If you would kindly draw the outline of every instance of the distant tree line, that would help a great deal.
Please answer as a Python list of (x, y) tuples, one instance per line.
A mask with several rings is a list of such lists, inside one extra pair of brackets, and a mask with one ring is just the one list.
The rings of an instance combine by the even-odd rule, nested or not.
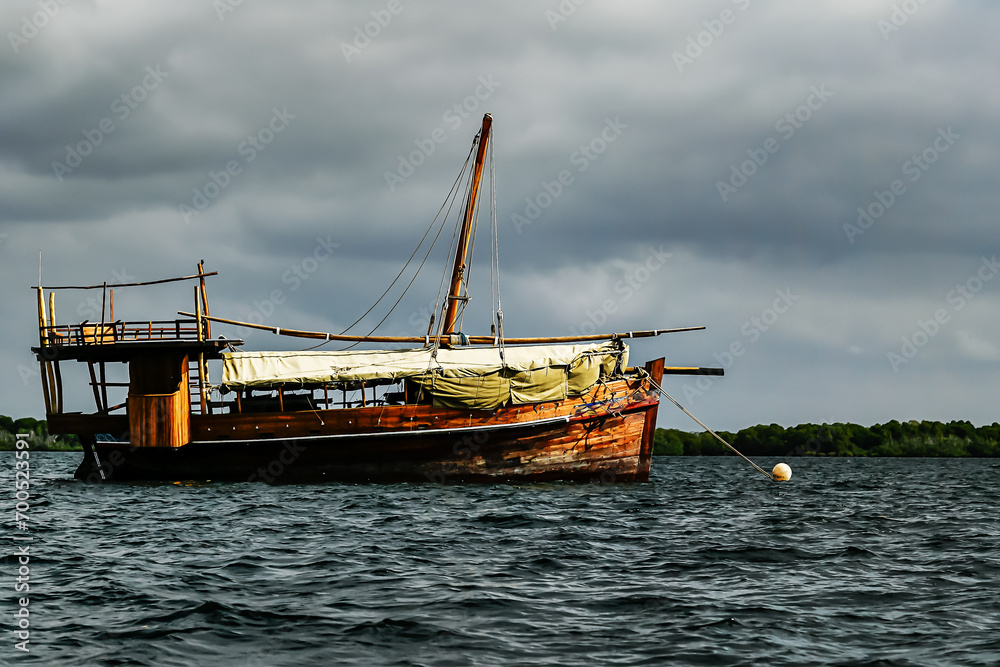
[[(899, 457), (1000, 457), (1000, 423), (975, 428), (969, 421), (953, 421), (949, 423), (922, 421), (892, 422), (867, 427), (846, 423), (822, 424), (804, 424), (788, 428), (775, 424), (753, 426), (734, 433), (718, 431), (719, 435), (746, 456), (874, 456)], [(709, 433), (657, 428), (654, 437), (654, 454), (681, 456), (709, 456), (731, 454), (729, 450)]]
[(36, 450), (71, 451), (82, 450), (82, 444), (75, 435), (49, 435), (46, 421), (27, 417), (16, 420), (4, 415), (0, 415), (0, 450), (14, 450), (18, 434), (30, 436), (31, 449)]

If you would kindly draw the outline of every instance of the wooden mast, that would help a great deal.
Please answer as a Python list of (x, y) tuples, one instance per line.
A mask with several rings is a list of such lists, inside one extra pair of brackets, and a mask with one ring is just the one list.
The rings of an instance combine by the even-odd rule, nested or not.
[(468, 296), (462, 296), (462, 284), (467, 270), (466, 257), (471, 234), (486, 153), (489, 142), (492, 117), (488, 112), (484, 117), (478, 139), (479, 144), (472, 175), (471, 187), (465, 209), (462, 228), (459, 238), (449, 293), (446, 299), (442, 332), (446, 335), (455, 333), (460, 302), (467, 301)]

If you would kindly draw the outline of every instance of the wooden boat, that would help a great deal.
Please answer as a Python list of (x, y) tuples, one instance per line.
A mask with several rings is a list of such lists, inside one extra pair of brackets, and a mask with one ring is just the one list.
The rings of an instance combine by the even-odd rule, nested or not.
[[(487, 114), (469, 152), (472, 162), (460, 217), (449, 290), (441, 303), (438, 325), (432, 315), (426, 336), (363, 336), (294, 330), (213, 317), (209, 312), (205, 278), (215, 275), (200, 263), (195, 275), (143, 283), (57, 287), (38, 286), (39, 346), (33, 349), (39, 361), (50, 434), (77, 434), (87, 450), (75, 476), (85, 480), (224, 480), (278, 483), (307, 481), (390, 482), (518, 482), (542, 480), (646, 481), (649, 475), (660, 382), (664, 373), (722, 375), (721, 369), (666, 367), (662, 358), (629, 367), (627, 339), (705, 328), (699, 327), (551, 338), (505, 338), (499, 302), (490, 335), (470, 336), (460, 332), (460, 316), (468, 299), (468, 257), (476, 220), (493, 119)], [(115, 320), (113, 312), (113, 290), (186, 280), (195, 281), (193, 312), (180, 311), (171, 320), (141, 322)], [(404, 349), (279, 352), (244, 352), (241, 340), (212, 338), (212, 324), (252, 327), (281, 335), (322, 341), (405, 345)], [(58, 325), (55, 316), (55, 290), (100, 289), (103, 295), (101, 321)], [(65, 411), (60, 362), (75, 361), (87, 364), (96, 407), (93, 413)], [(108, 382), (105, 366), (113, 361), (128, 364), (128, 383)], [(211, 360), (222, 360), (222, 383), (212, 386), (206, 371)], [(108, 390), (128, 387), (125, 403), (109, 406)]]

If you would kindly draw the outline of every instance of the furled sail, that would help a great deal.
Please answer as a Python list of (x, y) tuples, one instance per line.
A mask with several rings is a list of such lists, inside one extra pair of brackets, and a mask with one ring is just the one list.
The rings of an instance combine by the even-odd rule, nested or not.
[(587, 345), (507, 346), (502, 357), (499, 348), (441, 348), (434, 357), (430, 348), (385, 351), (232, 352), (223, 354), (223, 387), (229, 389), (259, 388), (409, 379), (418, 381), (438, 406), (477, 409), (494, 409), (507, 403), (520, 404), (559, 400), (583, 394), (603, 376), (614, 376), (627, 365), (628, 347), (619, 340)]

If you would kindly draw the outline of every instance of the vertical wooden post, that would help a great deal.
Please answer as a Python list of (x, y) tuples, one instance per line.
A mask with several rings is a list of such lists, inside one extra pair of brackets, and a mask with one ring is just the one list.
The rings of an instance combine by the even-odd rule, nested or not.
[(55, 313), (55, 304), (54, 306), (55, 292), (53, 291), (49, 293), (49, 301), (48, 305), (49, 309), (49, 324), (52, 328), (56, 326)]
[[(100, 409), (101, 414), (107, 414), (109, 404), (107, 392), (106, 366), (104, 360), (99, 363), (99, 380), (101, 404)], [(95, 331), (94, 342), (97, 344), (104, 344), (107, 297), (107, 282), (103, 282), (102, 299), (102, 305), (101, 322), (99, 328)]]
[[(45, 371), (48, 395), (47, 405), (49, 410), (54, 413), (60, 412), (57, 396), (56, 381), (53, 368), (53, 362), (47, 361), (45, 364)], [(46, 342), (51, 345), (51, 331), (46, 323)]]
[(91, 383), (94, 395), (96, 408), (99, 413), (104, 411), (102, 404), (96, 375), (93, 362), (88, 360), (88, 367), (90, 375)]
[[(200, 276), (200, 294), (202, 306), (202, 312), (205, 318), (203, 324), (204, 339), (211, 340), (212, 336), (211, 331), (211, 321), (207, 319), (210, 315), (207, 297), (207, 291), (204, 276), (204, 260), (201, 260), (198, 265), (198, 272)], [(201, 362), (200, 373), (204, 373), (203, 381), (206, 385), (210, 385), (209, 370), (203, 359), (203, 355), (200, 355)], [(210, 414), (212, 409), (208, 402), (208, 410)]]
[(105, 362), (101, 361), (99, 364), (100, 386), (102, 402), (102, 413), (109, 413), (109, 403), (107, 393), (106, 368)]
[(201, 342), (203, 333), (202, 330), (202, 315), (199, 291), (198, 287), (195, 285), (194, 290), (196, 325), (196, 336), (198, 341)]
[[(205, 391), (205, 379), (204, 356), (203, 352), (199, 351), (198, 356), (199, 390), (200, 406), (201, 414), (207, 414), (207, 409)], [(204, 339), (203, 335), (201, 303), (199, 293), (199, 289), (196, 285), (194, 289), (197, 339), (201, 343)]]
[[(198, 265), (198, 272), (200, 276), (200, 292), (202, 304), (202, 309), (203, 313), (206, 318), (210, 316), (209, 306), (208, 305), (206, 284), (204, 278), (204, 260), (201, 260)], [(212, 339), (211, 328), (211, 322), (207, 318), (204, 325), (205, 329), (205, 339)]]
[[(39, 324), (39, 343), (42, 348), (46, 347), (47, 340), (46, 329), (47, 328), (44, 301), (43, 287), (39, 283), (37, 295), (37, 301)], [(43, 391), (43, 395), (47, 414), (52, 412), (52, 399), (48, 379), (48, 366), (46, 362), (40, 360), (39, 363), (41, 380)]]
[(52, 362), (54, 366), (56, 390), (56, 412), (61, 414), (64, 410), (62, 381), (60, 365), (58, 360)]
[[(61, 374), (58, 359), (49, 363), (54, 370), (54, 377), (50, 377), (50, 380), (53, 384), (52, 390), (53, 394), (53, 412), (58, 413), (63, 413), (63, 391), (61, 379)], [(49, 293), (49, 321), (52, 333), (51, 340), (55, 342), (55, 334), (54, 329), (56, 325), (55, 304), (54, 306), (55, 292), (53, 291)]]
[[(645, 411), (645, 419), (640, 444), (639, 461), (636, 481), (647, 482), (651, 463), (658, 407), (658, 403)], [(664, 367), (664, 358), (661, 358), (647, 362), (645, 369), (653, 383), (657, 386), (662, 382)], [(651, 393), (655, 391), (653, 385), (644, 380), (645, 390)], [(653, 394), (658, 398), (659, 394)]]
[(101, 337), (97, 340), (103, 342), (104, 327), (106, 319), (107, 291), (107, 284), (106, 280), (103, 284), (102, 297), (102, 306), (100, 334)]

